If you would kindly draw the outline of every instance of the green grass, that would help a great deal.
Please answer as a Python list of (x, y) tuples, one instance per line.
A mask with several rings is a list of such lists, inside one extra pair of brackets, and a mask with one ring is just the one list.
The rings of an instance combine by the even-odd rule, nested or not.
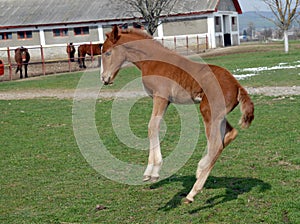
[(294, 62), (299, 60), (299, 55), (300, 55), (299, 51), (300, 47), (299, 42), (292, 44), (289, 54), (283, 51), (283, 45), (277, 43), (277, 44), (268, 45), (268, 44), (251, 45), (251, 44), (247, 45), (243, 45), (236, 48), (230, 53), (224, 55), (209, 57), (205, 57), (205, 54), (203, 58), (207, 63), (217, 64), (221, 66), (225, 67), (230, 70), (241, 69), (241, 68), (262, 67), (266, 66), (269, 67), (284, 62)]
[[(226, 68), (230, 71), (235, 74), (242, 74), (244, 73), (235, 72), (237, 69), (278, 66), (280, 63), (284, 63), (291, 64), (295, 65), (295, 62), (299, 61), (300, 55), (300, 47), (299, 42), (291, 42), (290, 50), (289, 53), (284, 53), (282, 44), (278, 43), (270, 45), (265, 45), (261, 44), (252, 46), (251, 44), (243, 46), (241, 46), (242, 51), (239, 48), (235, 49), (236, 53), (232, 53), (225, 55), (210, 57), (205, 57), (201, 59), (197, 58), (197, 57), (192, 60), (204, 60), (206, 63), (215, 64)], [(259, 72), (259, 75), (245, 79), (240, 81), (242, 85), (258, 87), (259, 86), (291, 86), (300, 85), (300, 68), (293, 68), (295, 69), (276, 70)]]
[[(249, 130), (241, 131), (237, 139), (223, 153), (209, 177), (204, 189), (196, 198), (192, 205), (180, 205), (181, 200), (193, 185), (195, 169), (205, 147), (205, 139), (202, 132), (196, 150), (186, 165), (170, 178), (152, 185), (140, 186), (131, 186), (117, 183), (103, 177), (87, 164), (77, 147), (72, 128), (72, 102), (67, 100), (57, 100), (53, 99), (0, 101), (2, 115), (1, 120), (1, 176), (0, 222), (7, 223), (172, 223), (296, 223), (300, 221), (299, 208), (300, 194), (299, 185), (300, 159), (298, 151), (300, 144), (298, 121), (300, 97), (287, 98), (279, 100), (257, 96), (254, 100), (256, 107), (256, 118)], [(147, 164), (147, 151), (129, 149), (117, 139), (110, 124), (110, 116), (111, 101), (102, 101), (97, 103), (96, 123), (104, 142), (113, 155), (122, 160), (138, 164)], [(131, 122), (133, 132), (142, 137), (146, 136), (146, 128), (151, 109), (151, 100), (145, 99), (138, 102), (132, 109)], [(174, 147), (180, 134), (180, 121), (176, 111), (172, 106), (166, 115), (167, 131), (162, 146), (163, 153), (166, 157)], [(240, 116), (239, 110), (235, 110), (229, 117), (232, 124), (236, 124)], [(107, 208), (100, 211), (95, 210), (97, 203)]]
[(7, 90), (13, 91), (24, 90), (45, 89), (72, 89), (76, 88), (77, 85), (79, 80), (82, 75), (82, 72), (76, 72), (74, 73), (69, 73), (57, 75), (51, 75), (43, 76), (15, 81), (11, 81), (5, 82), (0, 83), (0, 91), (9, 91)]
[[(0, 91), (20, 91), (24, 90), (29, 91), (33, 91), (38, 89), (43, 90), (43, 89), (64, 90), (74, 90), (77, 86), (79, 81), (83, 74), (94, 76), (96, 74), (100, 77), (100, 71), (96, 70), (92, 71), (88, 71), (82, 72), (66, 73), (58, 75), (51, 75), (43, 76), (27, 79), (20, 80), (16, 81), (0, 82)], [(103, 86), (102, 90), (106, 91), (107, 90), (111, 91), (120, 89), (130, 81), (135, 78), (140, 77), (140, 73), (135, 67), (126, 68), (122, 69), (117, 77), (116, 82), (113, 86)]]

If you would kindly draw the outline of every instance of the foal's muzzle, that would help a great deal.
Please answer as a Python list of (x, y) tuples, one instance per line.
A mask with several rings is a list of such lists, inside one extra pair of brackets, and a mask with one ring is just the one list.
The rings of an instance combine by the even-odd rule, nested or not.
[(102, 78), (101, 78), (104, 85), (112, 84), (111, 79), (109, 76), (106, 80), (102, 75)]

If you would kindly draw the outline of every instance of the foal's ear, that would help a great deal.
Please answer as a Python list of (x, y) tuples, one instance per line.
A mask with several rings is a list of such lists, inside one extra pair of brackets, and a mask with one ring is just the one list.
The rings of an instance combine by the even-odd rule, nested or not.
[(119, 33), (119, 29), (117, 25), (114, 25), (113, 29), (112, 30), (112, 31), (108, 37), (111, 42), (115, 44), (119, 39), (120, 37)]

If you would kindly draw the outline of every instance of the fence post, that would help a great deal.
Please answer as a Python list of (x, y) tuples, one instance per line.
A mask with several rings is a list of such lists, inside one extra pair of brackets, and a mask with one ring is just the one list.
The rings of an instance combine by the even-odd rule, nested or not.
[(8, 60), (9, 68), (9, 79), (12, 80), (12, 65), (11, 60), (10, 49), (8, 46), (7, 49)]
[(174, 48), (176, 52), (177, 47), (176, 36), (174, 36)]
[(69, 43), (67, 43), (67, 46), (68, 60), (69, 72), (71, 72), (71, 60), (70, 56), (71, 48)]
[(45, 63), (44, 56), (43, 47), (44, 46), (40, 45), (41, 56), (42, 62), (42, 71), (44, 76), (46, 74), (45, 67)]
[(91, 54), (91, 60), (93, 64), (93, 58), (94, 60), (93, 55), (93, 49), (92, 42), (90, 42), (90, 46)]
[(199, 36), (197, 34), (197, 53), (199, 53)]
[(208, 42), (208, 36), (206, 34), (206, 49), (210, 48), (209, 47)]
[(188, 55), (189, 50), (187, 49), (189, 49), (188, 36), (186, 36), (186, 43), (187, 55)]

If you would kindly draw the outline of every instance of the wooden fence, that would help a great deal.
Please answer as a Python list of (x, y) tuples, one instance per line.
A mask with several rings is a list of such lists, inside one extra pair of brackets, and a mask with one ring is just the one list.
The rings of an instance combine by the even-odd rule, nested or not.
[[(22, 46), (27, 48), (31, 56), (31, 59), (28, 66), (28, 73), (29, 77), (40, 76), (42, 75), (80, 71), (84, 69), (79, 68), (78, 62), (77, 49), (79, 45), (85, 43), (73, 43), (76, 49), (75, 58), (75, 62), (71, 62), (67, 52), (66, 53), (67, 44), (59, 44), (43, 46)], [(161, 42), (164, 46), (181, 54), (186, 55), (196, 54), (205, 51), (208, 47), (207, 35), (185, 35), (183, 36), (179, 36), (159, 38), (154, 38), (158, 41)], [(19, 74), (15, 73), (17, 65), (14, 59), (14, 50), (18, 47), (8, 47), (6, 48), (0, 48), (0, 60), (4, 63), (0, 66), (4, 67), (4, 74), (0, 76), (0, 81), (6, 81), (19, 79)], [(86, 55), (86, 62), (87, 68), (98, 68), (98, 56), (92, 55), (90, 56)], [(98, 42), (89, 42), (93, 44)]]

